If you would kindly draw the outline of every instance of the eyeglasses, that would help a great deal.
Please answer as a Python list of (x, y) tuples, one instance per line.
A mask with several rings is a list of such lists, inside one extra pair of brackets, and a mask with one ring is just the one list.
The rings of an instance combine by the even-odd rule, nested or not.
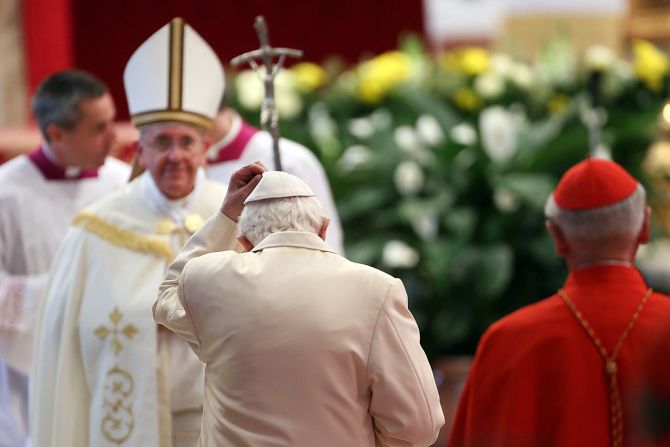
[(201, 146), (201, 141), (189, 136), (181, 137), (177, 139), (173, 139), (167, 136), (159, 136), (147, 145), (158, 152), (164, 153), (170, 150), (174, 146), (186, 152), (191, 153), (196, 152)]

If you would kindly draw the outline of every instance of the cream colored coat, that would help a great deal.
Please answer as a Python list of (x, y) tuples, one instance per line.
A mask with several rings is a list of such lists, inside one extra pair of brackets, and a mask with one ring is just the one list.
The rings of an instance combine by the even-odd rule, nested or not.
[(434, 442), (444, 421), (431, 369), (419, 342), (419, 330), (407, 307), (407, 297), (401, 281), (372, 268), (351, 262), (336, 254), (314, 233), (280, 232), (268, 236), (249, 253), (215, 252), (229, 247), (235, 234), (235, 223), (219, 213), (192, 237), (170, 267), (153, 310), (155, 319), (187, 340), (201, 360), (206, 363), (204, 416), (200, 442), (202, 446), (266, 447), (281, 446), (291, 447), (426, 446)]

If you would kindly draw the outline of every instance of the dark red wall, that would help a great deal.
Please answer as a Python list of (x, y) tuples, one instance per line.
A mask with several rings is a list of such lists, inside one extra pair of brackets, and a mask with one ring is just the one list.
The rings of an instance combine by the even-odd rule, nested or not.
[(74, 56), (76, 66), (93, 72), (108, 83), (117, 101), (120, 118), (127, 117), (126, 101), (123, 95), (122, 74), (126, 62), (136, 47), (155, 31), (175, 16), (181, 16), (212, 45), (226, 67), (231, 57), (258, 47), (258, 41), (252, 25), (256, 15), (263, 14), (269, 26), (271, 43), (275, 45), (302, 49), (305, 54), (304, 60), (320, 62), (332, 55), (339, 55), (351, 64), (364, 56), (396, 48), (399, 36), (408, 31), (422, 34), (423, 26), (422, 0), (416, 0), (151, 0), (72, 0)]

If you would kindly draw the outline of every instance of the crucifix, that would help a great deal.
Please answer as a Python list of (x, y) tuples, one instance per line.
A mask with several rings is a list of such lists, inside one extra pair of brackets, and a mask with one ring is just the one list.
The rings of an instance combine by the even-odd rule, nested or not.
[(602, 101), (602, 96), (601, 87), (603, 75), (601, 70), (595, 70), (590, 74), (587, 85), (588, 99), (589, 104), (584, 116), (583, 120), (588, 130), (589, 142), (589, 156), (595, 156), (600, 154), (597, 152), (602, 150), (602, 131), (605, 121), (601, 107)]
[[(231, 60), (231, 64), (235, 67), (246, 63), (260, 76), (265, 88), (265, 94), (261, 110), (261, 122), (263, 129), (269, 132), (272, 136), (275, 167), (280, 172), (282, 168), (279, 146), (279, 129), (277, 109), (275, 103), (274, 80), (285, 61), (286, 57), (301, 58), (303, 53), (299, 50), (286, 48), (272, 48), (269, 41), (268, 28), (262, 15), (255, 18), (254, 26), (261, 45), (259, 49), (244, 53)], [(263, 69), (258, 65), (257, 60), (263, 61)], [(273, 60), (278, 56), (277, 63)]]

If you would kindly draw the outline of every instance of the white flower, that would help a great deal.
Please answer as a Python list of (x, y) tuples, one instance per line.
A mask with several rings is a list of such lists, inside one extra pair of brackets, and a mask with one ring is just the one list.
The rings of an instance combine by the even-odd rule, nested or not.
[(496, 189), (494, 192), (494, 204), (498, 210), (504, 213), (510, 213), (515, 211), (519, 208), (520, 204), (519, 198), (511, 192), (505, 189)]
[(586, 50), (585, 57), (585, 64), (588, 69), (602, 71), (611, 67), (616, 59), (616, 56), (610, 48), (600, 45), (593, 45)]
[(308, 120), (310, 132), (313, 138), (318, 142), (330, 141), (336, 138), (337, 124), (331, 116), (328, 109), (324, 103), (319, 102), (310, 108), (308, 115)]
[(432, 214), (422, 214), (422, 215), (412, 218), (410, 223), (416, 234), (423, 239), (426, 240), (434, 239), (437, 235), (438, 231), (438, 220), (436, 216)]
[[(278, 113), (281, 118), (292, 118), (298, 115), (302, 109), (302, 100), (296, 89), (295, 75), (287, 71), (280, 71), (275, 80), (275, 99)], [(260, 109), (263, 102), (265, 93), (263, 84), (261, 80), (264, 72), (262, 69), (257, 73), (252, 70), (246, 70), (239, 73), (235, 79), (235, 86), (240, 103), (245, 108), (251, 110)]]
[(388, 241), (383, 248), (382, 261), (386, 266), (393, 268), (405, 268), (409, 269), (415, 267), (418, 263), (420, 258), (417, 251), (402, 241), (396, 240)]
[(474, 84), (474, 88), (479, 95), (486, 99), (494, 99), (498, 97), (503, 93), (505, 86), (504, 78), (493, 72), (489, 72), (477, 77)]
[(346, 173), (352, 171), (370, 161), (372, 157), (372, 152), (367, 146), (361, 145), (352, 145), (344, 151), (337, 163), (339, 169)]
[(477, 134), (475, 128), (471, 125), (465, 122), (456, 125), (451, 129), (450, 134), (452, 140), (459, 144), (467, 146), (472, 145), (477, 141)]
[(524, 89), (528, 89), (531, 87), (533, 80), (533, 75), (531, 69), (526, 65), (522, 63), (516, 63), (512, 68), (510, 74), (510, 80), (514, 83), (520, 88)]
[(278, 90), (276, 99), (277, 111), (280, 118), (290, 119), (296, 117), (301, 111), (303, 106), (301, 96), (294, 92), (284, 91)]
[(386, 109), (376, 109), (370, 116), (370, 120), (374, 128), (378, 130), (383, 130), (387, 129), (391, 126), (393, 118), (390, 112)]
[(252, 110), (260, 108), (262, 104), (264, 97), (263, 85), (257, 74), (251, 70), (246, 70), (237, 74), (235, 81), (235, 86), (240, 103), (244, 108)]
[(425, 179), (424, 173), (416, 162), (410, 161), (404, 161), (397, 166), (394, 173), (394, 182), (397, 189), (402, 195), (412, 195), (418, 193), (423, 187)]
[(349, 120), (348, 128), (350, 133), (355, 137), (359, 139), (366, 139), (370, 137), (374, 132), (374, 128), (370, 119), (368, 118), (357, 118)]
[(517, 126), (512, 114), (502, 107), (498, 106), (494, 106), (486, 109), (480, 114), (479, 123), (483, 149), (494, 162), (504, 162), (512, 158), (517, 150)]
[(614, 62), (613, 67), (613, 71), (615, 75), (625, 81), (632, 80), (634, 77), (634, 71), (631, 65), (627, 60), (619, 59)]
[(416, 126), (416, 133), (420, 141), (430, 146), (436, 146), (443, 142), (445, 138), (442, 128), (437, 120), (434, 116), (424, 114), (417, 119)]
[(412, 153), (417, 151), (420, 147), (420, 143), (418, 139), (417, 135), (412, 127), (406, 125), (398, 127), (394, 131), (394, 140), (397, 146), (402, 150), (408, 153)]
[(492, 56), (490, 61), (491, 63), (491, 71), (496, 74), (502, 77), (509, 77), (515, 64), (514, 60), (507, 54), (503, 54), (497, 53)]

